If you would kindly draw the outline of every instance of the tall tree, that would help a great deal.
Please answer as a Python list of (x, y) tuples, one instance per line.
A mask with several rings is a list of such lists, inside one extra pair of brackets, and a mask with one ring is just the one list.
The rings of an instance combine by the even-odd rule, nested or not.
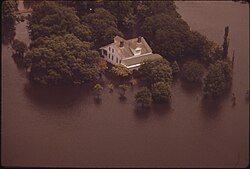
[(223, 58), (226, 59), (228, 55), (229, 41), (228, 37), (229, 31), (229, 26), (226, 26), (225, 29), (224, 39), (223, 46)]

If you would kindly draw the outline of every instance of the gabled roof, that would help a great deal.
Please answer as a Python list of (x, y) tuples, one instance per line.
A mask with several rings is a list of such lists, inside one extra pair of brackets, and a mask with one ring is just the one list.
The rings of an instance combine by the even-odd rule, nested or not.
[[(152, 51), (151, 49), (143, 37), (141, 37), (141, 41), (140, 43), (136, 42), (138, 41), (138, 38), (134, 38), (132, 39), (126, 40), (123, 38), (119, 36), (117, 36), (114, 38), (114, 42), (111, 44), (122, 58), (123, 59), (128, 58), (134, 56), (132, 50), (135, 50), (137, 48), (141, 48), (141, 55), (147, 54), (148, 53), (152, 53)], [(122, 41), (124, 42), (124, 46), (122, 47), (120, 47), (120, 42)], [(110, 46), (108, 45), (107, 45), (103, 47)]]

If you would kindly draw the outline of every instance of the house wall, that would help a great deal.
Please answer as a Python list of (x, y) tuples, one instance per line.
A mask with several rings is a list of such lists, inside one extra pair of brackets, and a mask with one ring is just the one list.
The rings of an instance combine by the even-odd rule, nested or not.
[[(116, 65), (120, 64), (121, 58), (120, 56), (115, 49), (114, 47), (113, 49), (113, 45), (109, 45), (105, 47), (102, 47), (102, 54), (105, 60), (114, 65)], [(103, 53), (103, 49), (104, 49), (107, 51), (107, 55), (106, 57)]]

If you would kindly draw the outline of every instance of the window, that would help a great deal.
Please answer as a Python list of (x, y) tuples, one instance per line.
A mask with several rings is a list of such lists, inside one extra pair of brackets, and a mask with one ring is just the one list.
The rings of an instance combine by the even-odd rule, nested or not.
[(118, 63), (118, 58), (116, 58), (116, 63)]
[(121, 63), (121, 60), (118, 62)]
[(103, 55), (106, 56), (107, 56), (107, 51), (105, 50), (103, 50)]
[(109, 52), (111, 50), (110, 46), (109, 48)]
[(109, 55), (109, 60), (110, 58), (110, 53)]
[(112, 56), (112, 61), (114, 58), (112, 54)]
[(114, 53), (114, 49), (112, 49), (112, 53)]

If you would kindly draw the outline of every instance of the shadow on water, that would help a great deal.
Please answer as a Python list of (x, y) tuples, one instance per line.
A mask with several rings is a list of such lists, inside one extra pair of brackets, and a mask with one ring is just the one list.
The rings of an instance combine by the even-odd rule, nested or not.
[(181, 80), (181, 85), (184, 90), (187, 94), (190, 94), (200, 92), (202, 91), (202, 84), (201, 82), (199, 83), (185, 82), (187, 81)]
[(221, 104), (222, 100), (220, 98), (214, 99), (206, 98), (202, 98), (201, 105), (201, 109), (204, 115), (210, 119), (214, 119), (219, 115), (221, 108)]
[(156, 103), (152, 105), (152, 112), (155, 114), (160, 116), (165, 115), (172, 110), (171, 105), (169, 104), (164, 103), (166, 104), (156, 104)]
[(13, 25), (3, 24), (2, 25), (2, 32), (5, 32), (3, 33), (2, 34), (2, 44), (8, 45), (9, 44), (13, 41), (16, 34), (15, 31), (15, 27)]
[(12, 57), (16, 65), (19, 70), (24, 70), (25, 69), (24, 65), (24, 61), (23, 57), (20, 56), (16, 54), (13, 54)]
[(29, 83), (25, 84), (24, 88), (25, 94), (25, 96), (31, 100), (31, 102), (35, 103), (37, 105), (47, 108), (56, 108), (60, 107), (65, 108), (75, 106), (81, 104), (88, 104), (88, 100), (87, 98), (92, 96), (91, 93), (91, 87), (89, 86), (80, 86), (75, 85), (69, 86), (49, 86), (41, 85), (33, 83)]

